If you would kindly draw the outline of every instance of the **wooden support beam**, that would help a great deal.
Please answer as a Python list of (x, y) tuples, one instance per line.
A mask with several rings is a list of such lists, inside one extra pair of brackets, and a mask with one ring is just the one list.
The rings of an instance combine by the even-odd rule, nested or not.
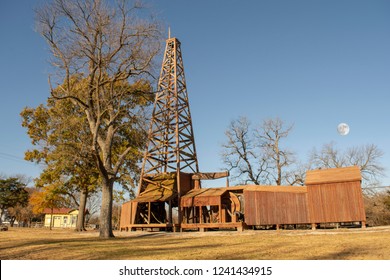
[[(169, 202), (169, 206), (168, 219), (168, 223), (171, 224), (172, 224), (172, 215), (173, 217), (172, 212), (172, 201), (170, 198)], [(180, 224), (180, 221), (179, 222)]]
[(225, 171), (223, 172), (208, 172), (206, 173), (202, 172), (196, 173), (192, 175), (192, 180), (211, 180), (228, 177), (229, 175), (229, 171)]
[(151, 202), (148, 202), (148, 218), (147, 223), (150, 224), (151, 216)]
[(220, 222), (225, 223), (226, 223), (226, 209), (222, 208), (221, 211), (221, 218)]
[(238, 230), (240, 229), (238, 228), (244, 229), (246, 226), (246, 224), (242, 222), (238, 222), (236, 223), (201, 223), (203, 224), (198, 223), (182, 224), (181, 227), (183, 229), (199, 229), (206, 228), (204, 229), (217, 228), (235, 228)]
[(222, 220), (222, 206), (221, 197), (218, 205), (218, 222), (220, 222), (221, 224)]

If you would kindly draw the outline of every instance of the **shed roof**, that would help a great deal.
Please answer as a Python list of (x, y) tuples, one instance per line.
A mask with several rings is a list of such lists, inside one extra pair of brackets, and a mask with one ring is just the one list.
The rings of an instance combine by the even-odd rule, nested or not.
[(225, 192), (230, 191), (254, 191), (277, 192), (307, 192), (307, 188), (304, 186), (284, 186), (262, 185), (242, 185), (238, 186), (218, 188), (210, 188), (194, 189), (190, 191), (182, 197), (187, 198), (197, 197), (216, 196), (222, 196)]
[(43, 214), (52, 214), (50, 213), (57, 214), (68, 214), (73, 211), (77, 210), (78, 209), (70, 208), (52, 208), (54, 209), (49, 208), (45, 208), (43, 211)]
[(200, 206), (217, 205), (221, 203), (221, 199), (222, 195), (226, 192), (228, 188), (206, 188), (202, 189), (194, 189), (189, 191), (188, 193), (181, 197), (181, 206), (183, 207)]
[(251, 191), (270, 192), (280, 192), (299, 193), (303, 193), (307, 192), (307, 187), (305, 186), (283, 186), (265, 185), (249, 185), (243, 190), (247, 191)]
[(152, 178), (150, 178), (149, 183), (144, 190), (140, 193), (138, 197), (133, 200), (135, 202), (158, 202), (156, 201), (162, 202), (167, 201), (171, 198), (177, 194), (176, 174), (163, 173), (157, 175)]
[(182, 196), (182, 197), (186, 198), (211, 196), (220, 196), (227, 191), (228, 188), (203, 188), (201, 189), (195, 189), (191, 190), (186, 194)]

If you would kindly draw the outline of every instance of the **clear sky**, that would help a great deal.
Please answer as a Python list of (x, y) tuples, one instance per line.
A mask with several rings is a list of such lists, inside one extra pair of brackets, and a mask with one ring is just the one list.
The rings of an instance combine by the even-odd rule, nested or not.
[[(294, 128), (285, 145), (294, 150), (302, 161), (306, 161), (312, 148), (334, 141), (341, 150), (347, 147), (374, 143), (384, 151), (383, 164), (387, 169), (388, 177), (383, 179), (383, 184), (390, 185), (390, 29), (390, 1), (334, 0), (289, 0), (205, 1), (154, 0), (145, 2), (150, 4), (166, 28), (171, 27), (171, 35), (178, 38), (181, 43), (199, 163), (201, 171), (208, 172), (224, 169), (220, 158), (221, 143), (225, 141), (224, 133), (231, 120), (244, 115), (255, 124), (267, 118), (279, 117), (287, 123), (294, 123)], [(26, 132), (21, 126), (20, 111), (26, 106), (35, 106), (46, 101), (49, 94), (47, 82), (49, 67), (47, 62), (48, 52), (44, 41), (34, 30), (34, 7), (43, 1), (19, 0), (15, 1), (0, 1), (0, 114), (1, 135), (0, 140), (0, 174), (11, 175), (19, 173), (34, 177), (40, 173), (40, 167), (23, 160), (25, 150), (32, 146)], [(344, 121), (350, 125), (350, 135), (340, 136), (337, 132), (337, 124)]]

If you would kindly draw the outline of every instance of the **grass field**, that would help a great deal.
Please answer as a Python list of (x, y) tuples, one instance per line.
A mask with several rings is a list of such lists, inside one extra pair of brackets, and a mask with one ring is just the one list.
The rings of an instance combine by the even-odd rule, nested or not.
[(174, 259), (187, 260), (201, 259), (206, 260), (229, 259), (245, 259), (258, 260), (262, 259), (275, 260), (286, 260), (290, 259), (299, 260), (353, 260), (390, 260), (390, 227), (380, 227), (363, 229), (305, 230), (255, 231), (250, 230), (242, 232), (223, 231), (171, 233), (159, 232), (115, 232), (116, 238), (112, 239), (98, 239), (98, 232), (92, 231), (77, 233), (72, 230), (60, 229), (55, 230), (27, 228), (11, 228), (7, 231), (0, 233), (0, 260), (16, 260), (20, 259), (29, 260), (71, 260), (110, 260), (129, 259), (133, 260), (148, 259), (170, 260)]

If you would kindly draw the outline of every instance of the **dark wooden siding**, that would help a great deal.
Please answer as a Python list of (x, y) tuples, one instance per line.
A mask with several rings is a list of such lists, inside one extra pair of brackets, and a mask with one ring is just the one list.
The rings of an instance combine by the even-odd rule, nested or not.
[(311, 217), (311, 222), (314, 223), (343, 222), (362, 221), (366, 221), (364, 205), (360, 183), (360, 181), (356, 181), (354, 182), (335, 183), (323, 184), (315, 184), (307, 186), (308, 194), (308, 201)]
[(307, 192), (281, 192), (259, 191), (244, 191), (245, 205), (245, 223), (248, 225), (263, 225), (286, 224), (295, 224), (308, 223), (309, 219), (307, 201)]

